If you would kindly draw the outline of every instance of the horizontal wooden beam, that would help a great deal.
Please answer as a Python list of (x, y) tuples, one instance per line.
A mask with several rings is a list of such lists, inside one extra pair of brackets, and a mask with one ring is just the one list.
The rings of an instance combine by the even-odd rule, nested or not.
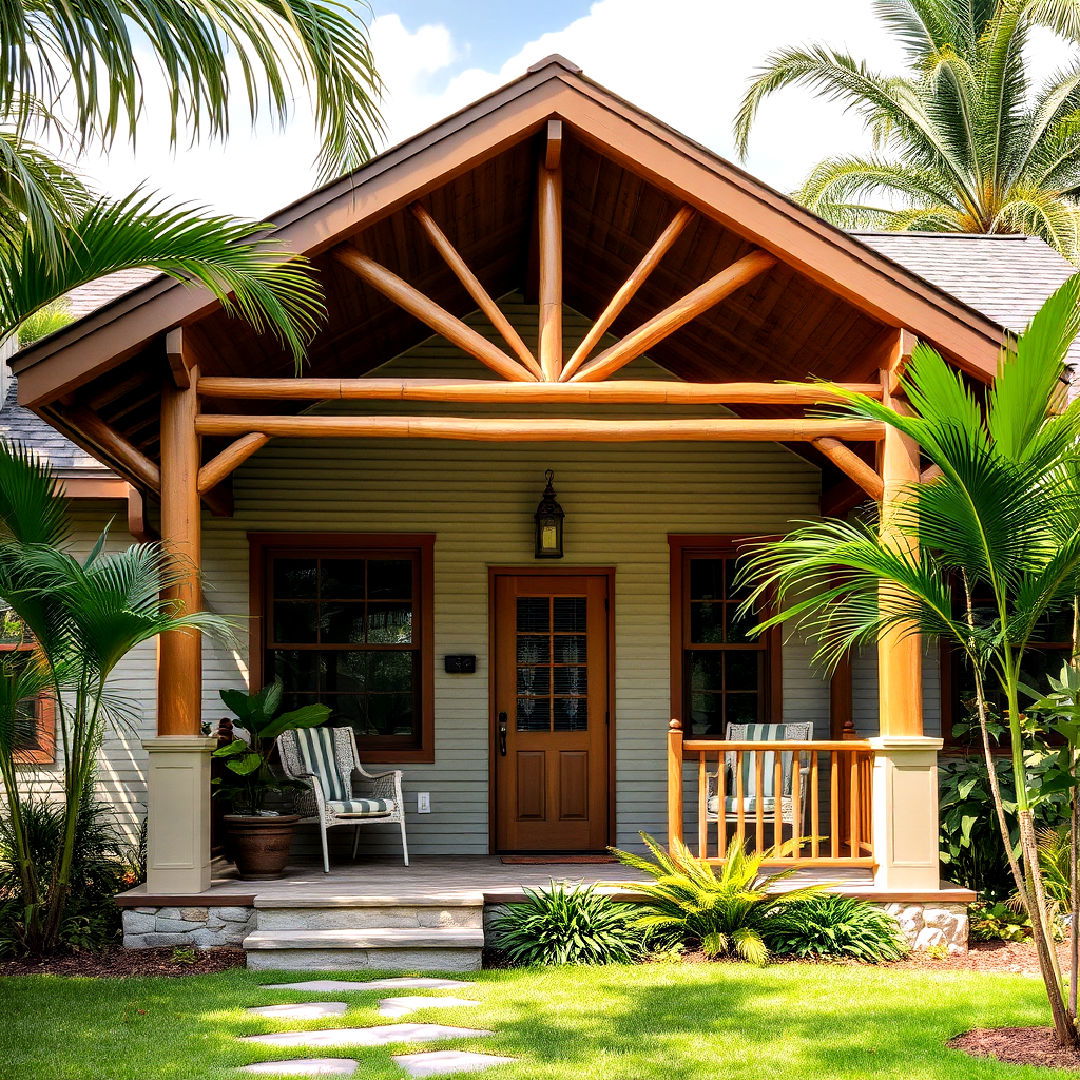
[(234, 437), (256, 432), (275, 437), (320, 438), (428, 438), (473, 441), (521, 442), (526, 441), (638, 442), (647, 441), (807, 441), (826, 436), (855, 440), (879, 441), (883, 436), (883, 425), (872, 421), (817, 419), (726, 419), (630, 420), (559, 419), (481, 419), (450, 417), (262, 416), (203, 414), (197, 420), (197, 430), (201, 435)]
[(200, 495), (204, 495), (228, 476), (245, 461), (270, 441), (269, 436), (259, 432), (252, 432), (236, 440), (199, 469), (198, 476), (198, 488)]
[[(768, 383), (750, 382), (696, 383), (654, 380), (617, 380), (595, 383), (512, 383), (490, 380), (418, 379), (236, 378), (232, 377), (201, 378), (198, 385), (200, 395), (205, 398), (243, 400), (379, 400), (466, 402), (510, 401), (543, 404), (735, 404), (810, 405), (840, 400), (818, 383)], [(844, 389), (880, 398), (883, 390), (879, 383), (841, 384)]]
[(571, 377), (576, 381), (600, 381), (643, 354), (686, 324), (776, 264), (776, 257), (764, 251), (756, 250), (744, 256), (663, 310), (599, 354)]
[(534, 375), (496, 345), (400, 277), (349, 243), (334, 250), (336, 260), (354, 272), (363, 280), (420, 321), (509, 381), (535, 381)]
[(856, 483), (875, 501), (880, 501), (884, 491), (882, 477), (866, 462), (841, 441), (833, 437), (823, 437), (812, 440), (811, 444), (836, 466)]

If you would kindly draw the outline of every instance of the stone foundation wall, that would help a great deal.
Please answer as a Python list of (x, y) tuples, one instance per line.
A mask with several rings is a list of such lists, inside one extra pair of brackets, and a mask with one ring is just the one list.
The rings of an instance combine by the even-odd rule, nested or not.
[(127, 908), (122, 911), (123, 945), (129, 948), (151, 948), (167, 946), (192, 947), (203, 949), (219, 946), (239, 946), (255, 927), (255, 910), (250, 907), (145, 907)]
[(922, 951), (944, 947), (950, 955), (965, 955), (968, 950), (968, 917), (966, 905), (957, 903), (921, 904), (888, 903), (880, 906), (896, 919), (913, 950)]

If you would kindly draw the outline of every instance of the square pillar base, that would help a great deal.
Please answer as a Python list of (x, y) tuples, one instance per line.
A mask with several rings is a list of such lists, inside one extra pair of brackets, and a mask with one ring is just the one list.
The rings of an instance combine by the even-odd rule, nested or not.
[(874, 755), (872, 778), (873, 847), (876, 866), (874, 883), (876, 888), (898, 891), (938, 890), (940, 885), (939, 838), (939, 802), (937, 758), (944, 741), (935, 738), (889, 735), (869, 739)]
[(217, 745), (214, 738), (183, 736), (159, 736), (142, 742), (149, 755), (148, 779), (147, 892), (153, 894), (179, 895), (205, 891), (210, 886), (210, 754)]

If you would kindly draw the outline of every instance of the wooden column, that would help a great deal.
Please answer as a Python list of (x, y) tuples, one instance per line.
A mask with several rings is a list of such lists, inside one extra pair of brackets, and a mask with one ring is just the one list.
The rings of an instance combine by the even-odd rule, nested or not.
[(561, 155), (562, 129), (561, 121), (549, 119), (545, 159), (540, 169), (538, 198), (539, 258), (539, 302), (538, 357), (544, 380), (550, 382), (558, 381), (562, 367), (562, 188)]
[[(161, 469), (161, 533), (175, 568), (181, 572), (180, 580), (167, 590), (166, 597), (179, 603), (184, 611), (195, 611), (201, 608), (200, 564), (199, 438), (196, 431), (198, 368), (188, 364), (192, 378), (186, 388), (177, 387), (168, 379), (162, 390), (160, 445)], [(158, 652), (158, 735), (199, 736), (201, 721), (201, 637), (196, 631), (176, 631), (160, 636)]]
[[(899, 625), (891, 628), (881, 635), (878, 648), (879, 670), (879, 731), (882, 736), (921, 736), (923, 731), (922, 688), (922, 646), (920, 636)], [(892, 524), (903, 502), (905, 488), (920, 480), (919, 448), (912, 439), (887, 424), (881, 450), (881, 474), (883, 489), (881, 508), (881, 527), (883, 540), (917, 556), (916, 542), (910, 536), (901, 534)], [(880, 371), (884, 403), (898, 411), (907, 411), (908, 407), (898, 388), (899, 373), (914, 344), (914, 339), (908, 331), (901, 330), (894, 332), (884, 349)]]

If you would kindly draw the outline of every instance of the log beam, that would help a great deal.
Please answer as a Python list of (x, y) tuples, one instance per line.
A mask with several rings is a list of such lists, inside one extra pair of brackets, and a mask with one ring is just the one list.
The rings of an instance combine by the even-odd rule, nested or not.
[(179, 389), (188, 389), (191, 384), (190, 361), (190, 350), (185, 350), (183, 346), (184, 332), (180, 327), (167, 332), (165, 339), (166, 355), (170, 373), (174, 386)]
[(700, 314), (775, 265), (777, 260), (773, 255), (757, 249), (737, 261), (628, 334), (571, 376), (573, 381), (600, 381), (640, 356)]
[(694, 211), (684, 204), (676, 213), (673, 218), (612, 298), (586, 334), (562, 372), (561, 378), (566, 381), (582, 366), (617, 317), (627, 305), (694, 217)]
[(539, 251), (538, 301), (539, 311), (538, 340), (538, 357), (544, 381), (558, 381), (562, 367), (562, 338), (563, 268), (561, 143), (562, 126), (559, 120), (548, 120), (545, 160), (540, 170), (538, 186), (538, 229)]
[(156, 493), (160, 490), (161, 478), (159, 467), (123, 436), (101, 419), (98, 414), (85, 407), (74, 407), (65, 412), (68, 422), (104, 452), (105, 456), (110, 457), (124, 467), (133, 477)]
[(514, 326), (510, 322), (429, 213), (418, 203), (414, 203), (410, 209), (424, 233), (483, 313), (501, 335), (518, 360), (538, 379), (542, 374), (540, 366)]
[(831, 437), (824, 437), (812, 440), (812, 445), (863, 489), (874, 501), (880, 501), (883, 493), (883, 482), (881, 477), (872, 467), (838, 439)]
[(345, 244), (335, 250), (334, 257), (368, 284), (452, 343), (471, 355), (508, 381), (532, 381), (536, 378), (519, 363), (496, 345), (398, 276), (350, 244)]
[[(652, 380), (622, 380), (594, 383), (508, 383), (492, 380), (358, 378), (354, 379), (296, 378), (277, 379), (214, 377), (199, 380), (199, 394), (205, 398), (243, 400), (386, 400), (482, 403), (496, 401), (509, 401), (542, 404), (733, 404), (814, 405), (842, 400), (818, 383), (768, 383), (746, 382), (701, 383)], [(861, 392), (880, 400), (884, 389), (879, 383), (840, 384), (846, 391)]]
[(236, 440), (198, 470), (198, 487), (200, 495), (207, 493), (228, 476), (245, 461), (270, 441), (269, 436), (259, 432), (252, 432)]
[(567, 419), (505, 419), (446, 417), (320, 416), (256, 416), (209, 413), (199, 416), (196, 427), (201, 435), (238, 437), (255, 431), (271, 437), (329, 438), (432, 438), (453, 440), (514, 442), (529, 441), (637, 442), (644, 441), (808, 441), (827, 436), (852, 440), (880, 441), (884, 436), (883, 425), (873, 421), (818, 419), (735, 419), (621, 420)]

